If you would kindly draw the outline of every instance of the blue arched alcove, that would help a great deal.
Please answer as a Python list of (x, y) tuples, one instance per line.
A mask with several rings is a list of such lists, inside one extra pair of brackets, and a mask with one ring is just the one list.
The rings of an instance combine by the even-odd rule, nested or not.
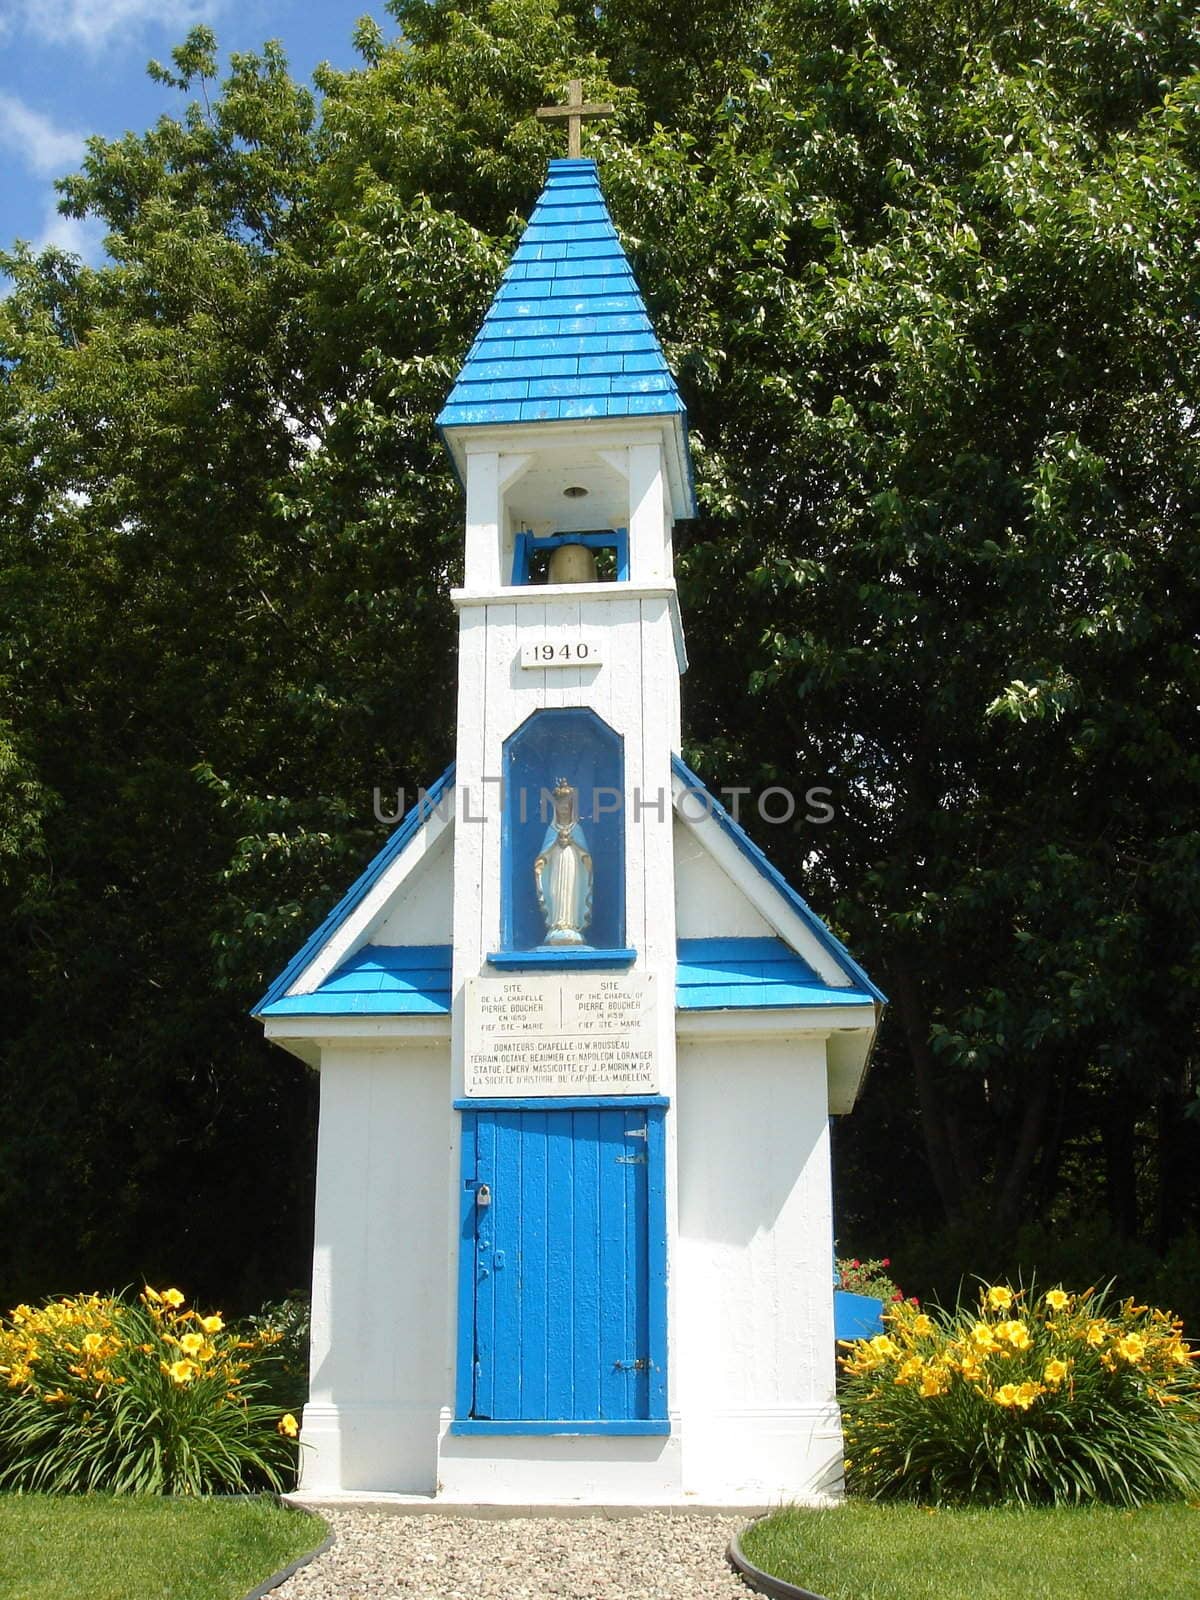
[[(635, 953), (625, 948), (625, 835), (623, 739), (588, 707), (537, 710), (508, 737), (503, 748), (503, 815), (501, 881), (501, 949), (489, 958), (495, 966), (561, 964), (583, 966), (627, 965)], [(577, 863), (571, 883), (579, 905), (572, 920), (579, 932), (554, 931), (547, 908), (545, 863), (556, 838), (556, 786), (559, 791), (557, 821), (569, 815), (575, 822), (567, 834)]]

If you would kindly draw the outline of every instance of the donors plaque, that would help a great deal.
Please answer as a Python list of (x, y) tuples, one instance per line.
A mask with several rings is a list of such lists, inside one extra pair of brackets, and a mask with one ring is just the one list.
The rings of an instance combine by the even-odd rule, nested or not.
[(655, 1034), (655, 978), (646, 974), (581, 973), (570, 976), (540, 973), (468, 979), (465, 1000), (465, 1094), (476, 1097), (653, 1094), (659, 1091)]

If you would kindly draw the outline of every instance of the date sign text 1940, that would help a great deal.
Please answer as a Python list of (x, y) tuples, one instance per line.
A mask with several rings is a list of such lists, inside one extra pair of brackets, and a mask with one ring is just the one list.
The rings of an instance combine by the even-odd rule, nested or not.
[(602, 647), (598, 638), (568, 637), (545, 637), (523, 644), (521, 651), (521, 667), (528, 668), (580, 667), (601, 665), (602, 661)]

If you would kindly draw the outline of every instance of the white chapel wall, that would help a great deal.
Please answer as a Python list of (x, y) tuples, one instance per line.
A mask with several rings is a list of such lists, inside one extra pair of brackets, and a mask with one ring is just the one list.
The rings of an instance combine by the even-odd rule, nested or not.
[(728, 1042), (680, 1041), (678, 1071), (679, 1228), (675, 1264), (672, 1408), (681, 1412), (685, 1493), (818, 1495), (840, 1474), (841, 1442), (836, 1405), (831, 1283), (832, 1225), (824, 1040), (817, 1037)]
[(307, 1491), (366, 1489), (431, 1493), (435, 1483), (439, 1413), (448, 1392), (445, 1307), (453, 1268), (442, 1243), (449, 1235), (447, 1164), (453, 1144), (447, 1044), (379, 1049), (327, 1045), (323, 1050), (314, 1259), (311, 1389), (303, 1427), (302, 1487)]

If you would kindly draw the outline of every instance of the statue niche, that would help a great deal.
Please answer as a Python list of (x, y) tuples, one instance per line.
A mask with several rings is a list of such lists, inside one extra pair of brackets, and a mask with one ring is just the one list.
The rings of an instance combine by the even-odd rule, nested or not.
[(594, 885), (593, 862), (579, 818), (578, 791), (563, 777), (558, 777), (552, 798), (553, 817), (533, 866), (533, 873), (538, 902), (546, 927), (545, 944), (549, 946), (584, 946), (587, 942), (583, 936), (591, 923)]
[(500, 954), (555, 950), (565, 962), (624, 949), (625, 865), (624, 769), (622, 737), (588, 707), (539, 708), (507, 737), (503, 750)]

